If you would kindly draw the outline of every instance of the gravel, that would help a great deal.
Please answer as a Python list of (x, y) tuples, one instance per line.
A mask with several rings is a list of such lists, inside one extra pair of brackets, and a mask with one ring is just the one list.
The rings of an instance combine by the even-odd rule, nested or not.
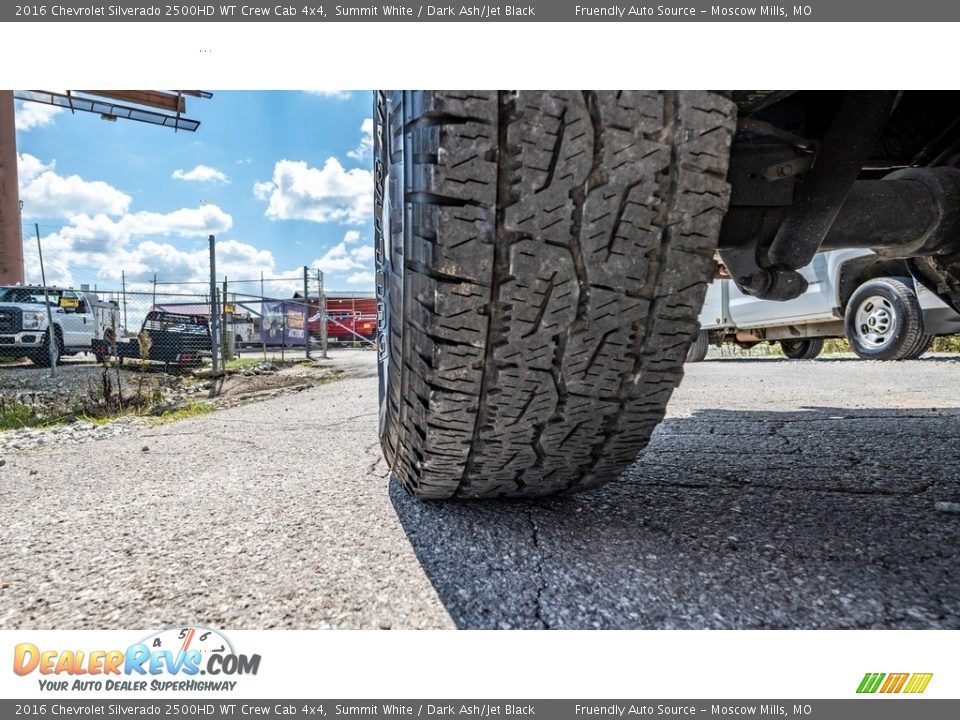
[(158, 427), (138, 426), (96, 442), (58, 443), (2, 454), (0, 500), (9, 519), (0, 546), (0, 628), (162, 627), (190, 621), (231, 628), (848, 628), (960, 628), (960, 513), (960, 361), (944, 356), (909, 362), (730, 360), (691, 365), (647, 451), (618, 482), (591, 494), (543, 501), (429, 504), (415, 501), (390, 481), (377, 441), (377, 385), (373, 353), (343, 352), (332, 361), (349, 376), (340, 381)]

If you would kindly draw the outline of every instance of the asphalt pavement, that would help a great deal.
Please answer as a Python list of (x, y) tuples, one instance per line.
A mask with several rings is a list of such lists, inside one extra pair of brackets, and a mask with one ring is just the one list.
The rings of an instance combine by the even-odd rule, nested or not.
[(377, 441), (377, 387), (374, 352), (339, 351), (330, 362), (344, 368), (348, 378), (302, 392), (160, 426), (142, 427), (77, 446), (52, 446), (1, 455), (0, 628), (143, 628), (195, 623), (232, 629), (279, 628), (960, 628), (960, 357), (937, 357), (901, 363), (864, 362), (850, 358), (797, 361), (742, 359), (688, 364), (686, 375), (647, 451), (617, 482), (590, 494), (541, 501), (428, 504), (411, 499), (389, 478)]

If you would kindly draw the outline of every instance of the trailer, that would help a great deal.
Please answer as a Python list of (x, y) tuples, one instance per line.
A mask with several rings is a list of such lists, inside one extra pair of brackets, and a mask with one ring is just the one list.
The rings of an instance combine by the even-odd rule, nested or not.
[(212, 351), (212, 346), (208, 318), (202, 315), (175, 313), (155, 309), (148, 312), (138, 336), (129, 340), (115, 341), (108, 339), (94, 340), (93, 351), (98, 362), (102, 362), (111, 357), (122, 359), (133, 359), (179, 365), (197, 365)]

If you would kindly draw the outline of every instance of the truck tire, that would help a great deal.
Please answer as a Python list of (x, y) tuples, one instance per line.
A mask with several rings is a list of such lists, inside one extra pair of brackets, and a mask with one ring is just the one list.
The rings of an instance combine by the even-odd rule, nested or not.
[(848, 340), (854, 352), (861, 358), (879, 360), (904, 360), (916, 351), (923, 339), (922, 310), (908, 278), (883, 277), (868, 281), (855, 290), (848, 303), (845, 312), (845, 329)]
[(810, 360), (816, 358), (821, 352), (824, 346), (824, 338), (818, 337), (800, 339), (780, 340), (780, 346), (785, 356), (790, 359), (803, 360)]
[(925, 353), (929, 350), (933, 342), (935, 336), (929, 335), (922, 335), (919, 340), (916, 348), (909, 353), (904, 359), (911, 360), (920, 358)]
[(705, 330), (700, 330), (697, 334), (687, 353), (686, 362), (700, 362), (704, 360), (707, 354), (709, 347), (709, 333)]
[(62, 337), (59, 329), (55, 329), (55, 344), (51, 363), (51, 358), (49, 338), (49, 332), (44, 332), (44, 340), (41, 349), (34, 351), (30, 357), (33, 363), (39, 367), (47, 368), (60, 363), (62, 352)]
[(616, 477), (648, 442), (681, 375), (713, 266), (712, 253), (729, 197), (726, 175), (736, 109), (728, 99), (708, 92), (407, 92), (376, 92), (374, 112), (375, 226), (379, 326), (380, 438), (389, 469), (413, 495), (426, 499), (539, 496), (592, 488)]

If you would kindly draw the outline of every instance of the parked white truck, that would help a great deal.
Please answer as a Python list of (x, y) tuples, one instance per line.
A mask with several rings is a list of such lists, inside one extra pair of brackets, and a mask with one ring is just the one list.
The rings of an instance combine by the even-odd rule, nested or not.
[(783, 302), (766, 300), (742, 293), (730, 279), (716, 279), (709, 285), (700, 318), (701, 329), (688, 354), (688, 362), (704, 360), (710, 344), (732, 343), (746, 349), (763, 342), (778, 342), (787, 358), (812, 359), (820, 353), (827, 338), (846, 338), (857, 355), (865, 359), (898, 360), (917, 358), (928, 349), (934, 337), (960, 333), (960, 315), (913, 278), (903, 262), (882, 259), (869, 250), (850, 249), (818, 253), (810, 264), (800, 271), (808, 283), (807, 290), (797, 298)]
[[(109, 339), (111, 333), (121, 334), (117, 303), (100, 300), (94, 292), (51, 287), (14, 285), (0, 287), (0, 357), (14, 358), (29, 357), (35, 364), (46, 367), (58, 362), (62, 356), (92, 351), (93, 340)], [(55, 342), (51, 353), (47, 303), (48, 303)]]

